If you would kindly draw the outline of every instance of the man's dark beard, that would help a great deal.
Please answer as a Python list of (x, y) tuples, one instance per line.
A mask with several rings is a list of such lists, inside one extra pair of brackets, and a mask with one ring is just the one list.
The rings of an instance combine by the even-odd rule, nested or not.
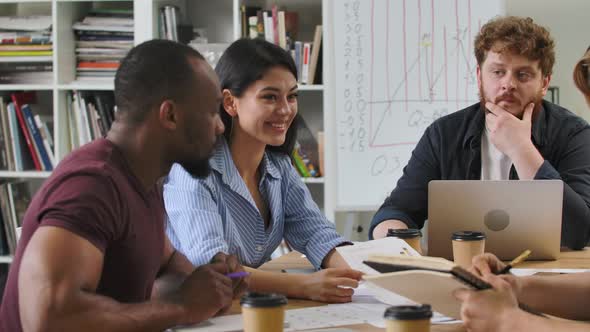
[(208, 158), (195, 161), (184, 161), (178, 163), (193, 177), (199, 179), (205, 178), (210, 174), (211, 170), (209, 163), (209, 159)]

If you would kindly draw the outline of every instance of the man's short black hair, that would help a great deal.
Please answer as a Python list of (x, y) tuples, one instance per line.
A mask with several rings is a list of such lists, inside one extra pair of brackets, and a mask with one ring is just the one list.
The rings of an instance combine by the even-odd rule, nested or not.
[(163, 100), (170, 99), (180, 101), (186, 96), (195, 92), (196, 86), (194, 71), (189, 59), (194, 58), (204, 60), (203, 56), (196, 50), (186, 45), (166, 40), (150, 40), (132, 48), (122, 61), (115, 77), (115, 89), (114, 94), (118, 112), (125, 112), (129, 120), (135, 123), (141, 122), (153, 107), (157, 107)]

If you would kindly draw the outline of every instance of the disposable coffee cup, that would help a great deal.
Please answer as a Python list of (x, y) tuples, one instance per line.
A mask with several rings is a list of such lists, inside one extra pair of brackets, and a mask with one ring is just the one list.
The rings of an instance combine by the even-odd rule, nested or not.
[(279, 332), (283, 331), (285, 311), (287, 300), (285, 296), (278, 294), (247, 293), (242, 297), (240, 302), (242, 310), (242, 314), (244, 327), (244, 332)]
[(407, 305), (393, 306), (386, 309), (384, 316), (387, 332), (430, 332), (430, 321), (432, 314), (431, 306), (427, 304), (422, 305)]
[(452, 234), (453, 259), (456, 264), (462, 267), (467, 268), (471, 266), (473, 257), (484, 253), (485, 245), (485, 235), (483, 232), (471, 231), (459, 231)]
[(387, 233), (387, 237), (396, 237), (402, 239), (415, 250), (422, 254), (421, 244), (420, 242), (422, 235), (421, 231), (417, 229), (396, 229), (390, 228)]

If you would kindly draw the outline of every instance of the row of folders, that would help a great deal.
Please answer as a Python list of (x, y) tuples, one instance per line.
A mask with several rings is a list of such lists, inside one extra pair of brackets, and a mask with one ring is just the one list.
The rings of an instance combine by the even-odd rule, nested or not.
[[(37, 103), (38, 97), (35, 92), (20, 92), (0, 97), (0, 169), (11, 171), (26, 171), (30, 170), (45, 171), (51, 171), (57, 165), (55, 144), (56, 140), (54, 136), (53, 127), (54, 116), (53, 112), (47, 110), (46, 103)], [(67, 100), (65, 114), (67, 125), (67, 136), (65, 140), (66, 144), (63, 148), (70, 151), (97, 138), (105, 136), (114, 120), (114, 100), (113, 93), (108, 91), (83, 91), (72, 91), (67, 93)]]

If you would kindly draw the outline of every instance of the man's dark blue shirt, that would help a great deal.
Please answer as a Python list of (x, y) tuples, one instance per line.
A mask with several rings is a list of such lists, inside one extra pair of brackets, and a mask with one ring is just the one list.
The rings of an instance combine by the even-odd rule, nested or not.
[[(479, 103), (439, 119), (428, 127), (416, 147), (395, 188), (380, 208), (373, 218), (369, 232), (370, 239), (374, 229), (382, 220), (395, 219), (400, 220), (412, 228), (422, 228), (427, 217), (428, 203), (428, 183), (432, 180), (479, 180), (481, 176), (481, 138), (485, 124), (484, 110)], [(545, 160), (535, 175), (535, 179), (562, 179), (564, 184), (562, 230), (562, 245), (575, 249), (582, 249), (588, 241), (590, 233), (590, 127), (586, 121), (567, 110), (554, 104), (543, 101), (542, 108), (534, 115), (531, 136), (533, 143)], [(513, 165), (510, 171), (510, 179), (518, 179), (518, 175)]]

